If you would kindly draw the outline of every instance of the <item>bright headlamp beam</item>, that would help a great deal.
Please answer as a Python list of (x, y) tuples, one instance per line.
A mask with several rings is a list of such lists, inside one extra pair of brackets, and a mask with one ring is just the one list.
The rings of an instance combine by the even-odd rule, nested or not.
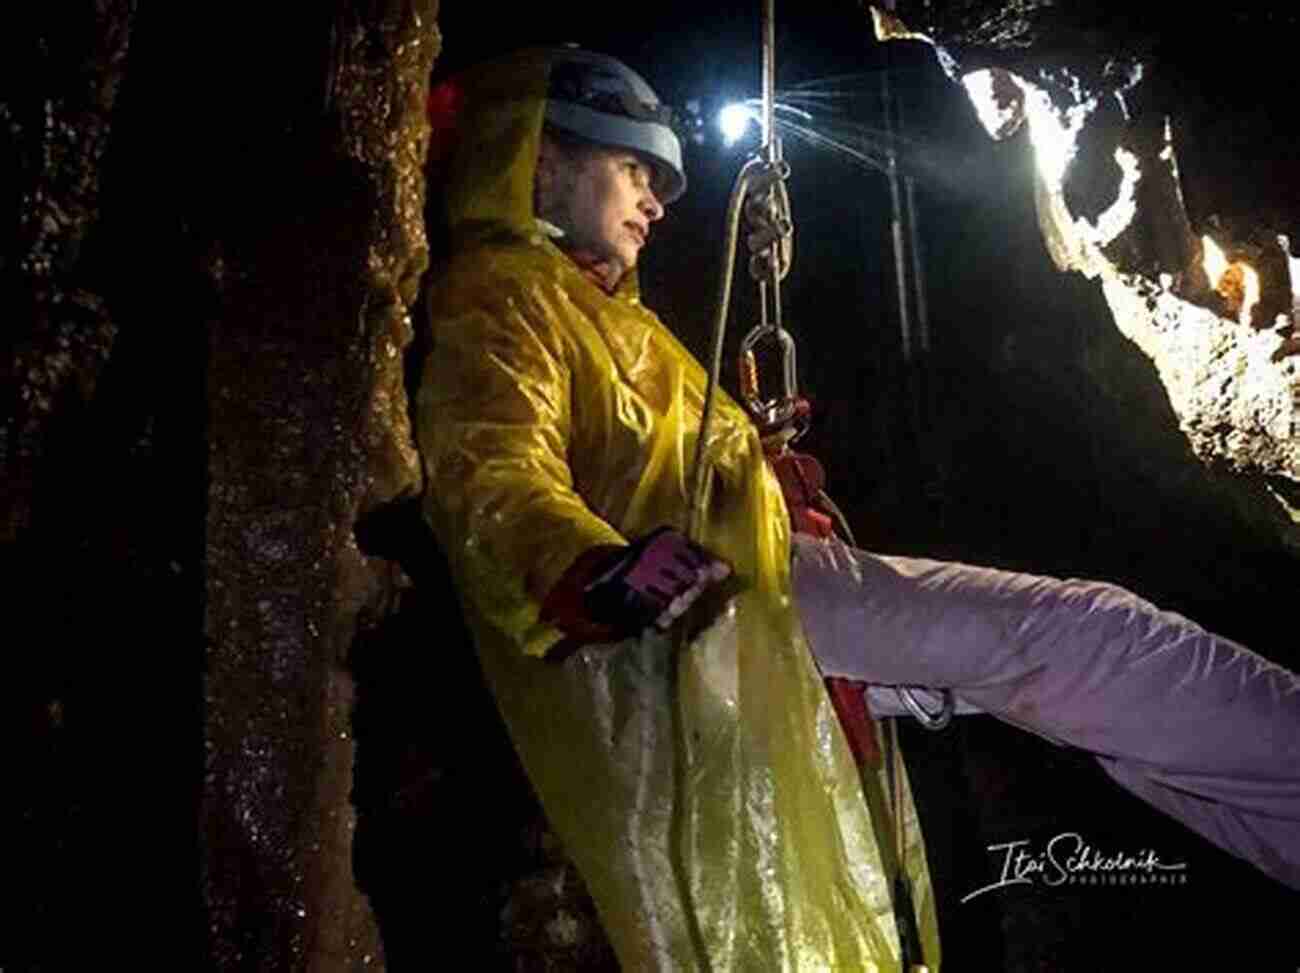
[(726, 105), (719, 113), (718, 120), (726, 145), (731, 146), (746, 134), (750, 125), (758, 123), (759, 119), (754, 109), (748, 104), (736, 102)]

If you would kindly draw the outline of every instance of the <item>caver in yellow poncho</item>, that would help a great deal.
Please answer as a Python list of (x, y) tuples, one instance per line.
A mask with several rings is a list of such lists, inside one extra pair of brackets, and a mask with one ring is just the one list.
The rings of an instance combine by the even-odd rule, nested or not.
[[(633, 274), (610, 297), (537, 230), (531, 190), (546, 91), (547, 60), (533, 53), (495, 63), (466, 78), (462, 136), (444, 184), (455, 254), (431, 290), (432, 347), (419, 396), (419, 439), (428, 475), (426, 514), (446, 552), (491, 688), (550, 821), (583, 874), (625, 970), (898, 970), (899, 952), (885, 867), (855, 767), (790, 603), (788, 516), (752, 425), (733, 401), (723, 401), (706, 453), (716, 472), (703, 545), (729, 562), (747, 586), (717, 624), (675, 652), (671, 638), (652, 633), (611, 647), (590, 647), (559, 663), (543, 657), (562, 636), (538, 618), (540, 601), (580, 553), (596, 544), (624, 543), (664, 523), (682, 528), (706, 376), (695, 360), (641, 302)], [(932, 898), (911, 796), (904, 790), (905, 853), (928, 962), (937, 969), (938, 945)]]

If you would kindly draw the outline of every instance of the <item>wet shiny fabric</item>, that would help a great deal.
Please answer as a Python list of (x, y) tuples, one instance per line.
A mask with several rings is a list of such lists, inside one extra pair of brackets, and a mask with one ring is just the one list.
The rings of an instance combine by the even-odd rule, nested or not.
[(805, 630), (824, 673), (877, 683), (868, 698), (888, 702), (881, 685), (912, 685), (952, 689), (960, 711), (980, 710), (1056, 742), (1089, 750), (1117, 783), (1290, 887), (1300, 889), (1300, 676), (1171, 612), (1164, 612), (1125, 589), (1102, 582), (1057, 579), (923, 559), (882, 556), (798, 535), (794, 542), (793, 588)]
[[(551, 823), (581, 870), (625, 970), (730, 971), (898, 970), (898, 945), (884, 868), (857, 773), (791, 604), (789, 522), (753, 427), (735, 404), (724, 399), (706, 453), (716, 473), (703, 545), (729, 561), (745, 587), (718, 621), (681, 646), (661, 636), (584, 649), (560, 664), (543, 658), (562, 636), (538, 618), (541, 599), (579, 553), (599, 543), (621, 543), (663, 524), (685, 525), (690, 460), (698, 431), (705, 376), (692, 357), (639, 301), (635, 276), (610, 297), (535, 229), (530, 187), (545, 90), (545, 64), (524, 59), (492, 66), (465, 83), (466, 116), (446, 195), (456, 253), (431, 293), (432, 348), (418, 398), (418, 434), (428, 477), (426, 513), (449, 559), (487, 678)], [(939, 965), (937, 929), (924, 851), (911, 797), (904, 787), (905, 858), (930, 969)]]

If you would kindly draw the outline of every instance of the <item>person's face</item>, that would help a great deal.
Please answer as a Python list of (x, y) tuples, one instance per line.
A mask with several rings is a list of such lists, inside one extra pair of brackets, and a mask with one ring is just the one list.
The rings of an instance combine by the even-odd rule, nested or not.
[(554, 220), (566, 234), (568, 248), (583, 251), (597, 262), (614, 262), (623, 274), (635, 266), (640, 251), (649, 239), (650, 225), (664, 216), (664, 208), (651, 188), (652, 169), (642, 157), (631, 151), (610, 147), (595, 147), (569, 163), (570, 171), (557, 180), (563, 187)]

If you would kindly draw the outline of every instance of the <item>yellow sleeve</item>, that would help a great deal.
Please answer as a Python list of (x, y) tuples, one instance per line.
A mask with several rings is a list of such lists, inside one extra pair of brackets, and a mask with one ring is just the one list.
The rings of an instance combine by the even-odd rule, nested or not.
[(499, 306), (434, 319), (433, 345), (419, 393), (417, 428), (427, 475), (425, 514), (450, 561), (463, 601), (528, 654), (541, 656), (562, 637), (557, 629), (538, 620), (541, 601), (580, 553), (595, 545), (627, 543), (619, 533), (593, 512), (575, 491), (567, 457), (571, 430), (571, 367), (554, 323), (536, 308), (527, 314), (513, 298), (502, 298)]

